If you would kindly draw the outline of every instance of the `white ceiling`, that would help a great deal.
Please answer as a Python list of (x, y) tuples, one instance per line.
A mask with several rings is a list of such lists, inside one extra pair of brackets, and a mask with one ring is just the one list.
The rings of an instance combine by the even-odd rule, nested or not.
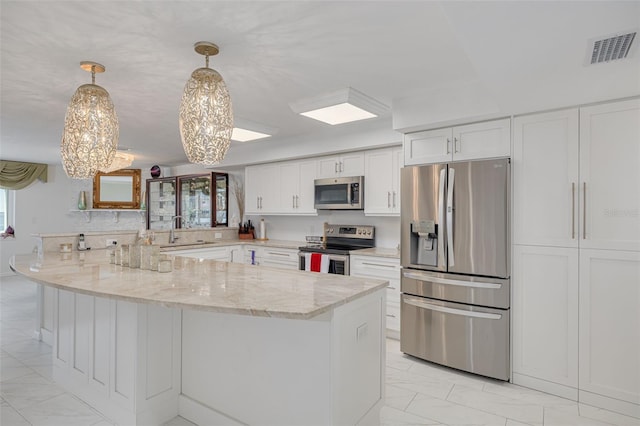
[[(231, 94), (236, 118), (260, 123), (279, 130), (275, 137), (248, 144), (294, 143), (306, 135), (325, 132), (327, 125), (292, 113), (288, 103), (351, 86), (390, 106), (411, 102), (433, 112), (433, 117), (425, 116), (424, 124), (435, 122), (438, 109), (443, 110), (442, 93), (461, 93), (459, 87), (474, 87), (494, 114), (511, 114), (640, 94), (640, 55), (636, 45), (628, 59), (614, 63), (584, 67), (587, 39), (640, 28), (640, 1), (494, 2), (380, 1), (106, 1), (2, 1), (0, 5), (1, 88), (0, 159), (59, 164), (59, 147), (66, 107), (77, 86), (90, 82), (90, 75), (79, 68), (80, 60), (100, 62), (108, 69), (95, 80), (110, 92), (120, 121), (120, 145), (129, 147), (139, 163), (173, 165), (186, 163), (178, 129), (178, 107), (185, 82), (193, 70), (204, 65), (204, 58), (193, 51), (195, 41), (212, 41), (220, 46), (221, 53), (211, 59), (211, 67), (222, 73)], [(446, 117), (464, 119), (465, 105), (473, 101), (460, 95)], [(233, 142), (231, 150), (243, 149)]]

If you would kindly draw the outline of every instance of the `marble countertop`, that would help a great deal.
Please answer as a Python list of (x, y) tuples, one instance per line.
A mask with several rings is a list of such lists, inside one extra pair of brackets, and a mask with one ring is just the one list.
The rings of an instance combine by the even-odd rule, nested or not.
[(386, 288), (387, 282), (383, 280), (286, 270), (268, 267), (167, 255), (173, 262), (173, 272), (167, 273), (136, 269), (109, 264), (106, 252), (102, 250), (91, 252), (53, 253), (18, 255), (11, 258), (10, 265), (14, 271), (35, 282), (79, 293), (140, 303), (152, 303), (170, 307), (202, 310), (243, 315), (297, 319), (309, 319), (378, 290)]
[(354, 250), (349, 252), (351, 255), (366, 256), (371, 256), (392, 258), (399, 259), (400, 257), (400, 252), (398, 249), (373, 247), (373, 248)]

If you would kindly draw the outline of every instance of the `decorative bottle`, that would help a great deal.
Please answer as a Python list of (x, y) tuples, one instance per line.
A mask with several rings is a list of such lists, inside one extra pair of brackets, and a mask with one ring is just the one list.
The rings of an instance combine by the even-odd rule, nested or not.
[(81, 210), (86, 210), (87, 206), (86, 193), (86, 191), (80, 191), (79, 197), (78, 200), (78, 209)]

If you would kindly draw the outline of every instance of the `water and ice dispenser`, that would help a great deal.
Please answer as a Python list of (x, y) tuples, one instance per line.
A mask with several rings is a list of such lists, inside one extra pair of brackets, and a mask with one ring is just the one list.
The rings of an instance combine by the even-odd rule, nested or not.
[(411, 264), (430, 266), (437, 266), (438, 258), (438, 226), (433, 220), (421, 220), (411, 222)]

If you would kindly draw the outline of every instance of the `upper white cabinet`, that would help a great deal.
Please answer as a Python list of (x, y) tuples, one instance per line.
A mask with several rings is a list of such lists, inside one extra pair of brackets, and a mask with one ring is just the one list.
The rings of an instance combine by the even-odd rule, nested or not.
[(440, 129), (430, 130), (405, 134), (404, 139), (404, 165), (414, 165), (499, 157), (508, 157), (510, 153), (510, 119), (504, 119)]
[(307, 160), (305, 161), (299, 161), (283, 163), (279, 165), (279, 180), (280, 200), (279, 207), (276, 211), (282, 214), (314, 215), (318, 213), (314, 207), (314, 181), (316, 177), (317, 160)]
[(365, 167), (364, 164), (364, 152), (354, 152), (336, 156), (321, 157), (318, 161), (318, 173), (317, 178), (327, 178), (341, 176), (363, 176)]
[(279, 188), (276, 183), (279, 178), (279, 170), (277, 166), (273, 164), (253, 166), (245, 168), (245, 214), (266, 214), (274, 212), (280, 200), (280, 193)]
[(640, 99), (625, 101), (580, 108), (580, 193), (582, 197), (580, 204), (580, 246), (587, 248), (626, 250), (640, 250)]
[(402, 147), (395, 147), (369, 151), (365, 152), (365, 207), (364, 211), (365, 215), (378, 216), (396, 216), (400, 214), (400, 170), (403, 162)]
[(514, 141), (512, 161), (513, 179), (513, 205), (514, 217), (513, 238), (514, 244), (539, 245), (561, 247), (578, 247), (578, 198), (579, 194), (578, 167), (578, 109), (570, 109), (561, 111), (518, 117), (514, 118)]
[(313, 215), (317, 214), (314, 205), (314, 180), (316, 175), (317, 165), (317, 160), (304, 160), (270, 164), (266, 165), (250, 166), (245, 169), (245, 202), (247, 214), (282, 214)]

